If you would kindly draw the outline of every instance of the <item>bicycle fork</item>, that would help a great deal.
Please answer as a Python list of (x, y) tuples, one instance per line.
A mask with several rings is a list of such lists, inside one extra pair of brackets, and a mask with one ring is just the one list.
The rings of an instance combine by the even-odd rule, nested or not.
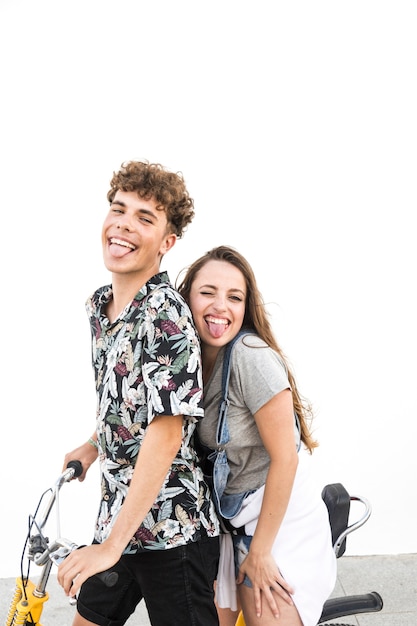
[(32, 581), (17, 578), (16, 583), (15, 592), (11, 602), (10, 607), (5, 626), (42, 626), (39, 621), (42, 611), (44, 603), (48, 600), (49, 596), (46, 591), (40, 592)]

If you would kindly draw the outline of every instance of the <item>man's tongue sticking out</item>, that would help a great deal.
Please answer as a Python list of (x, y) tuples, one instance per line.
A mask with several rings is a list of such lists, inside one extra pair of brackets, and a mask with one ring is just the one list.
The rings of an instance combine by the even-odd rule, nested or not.
[(125, 256), (131, 252), (133, 250), (129, 247), (115, 242), (111, 242), (110, 245), (110, 249), (111, 253), (114, 257), (121, 258)]
[(224, 321), (216, 323), (212, 321), (208, 320), (207, 321), (207, 322), (210, 334), (215, 338), (219, 338), (223, 335), (226, 330), (228, 326), (228, 324)]

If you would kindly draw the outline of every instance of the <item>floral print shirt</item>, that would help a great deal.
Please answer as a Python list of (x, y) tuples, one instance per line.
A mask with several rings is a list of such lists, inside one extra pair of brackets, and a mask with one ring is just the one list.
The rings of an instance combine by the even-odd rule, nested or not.
[(112, 324), (105, 315), (105, 307), (112, 297), (112, 287), (108, 286), (98, 289), (86, 303), (92, 334), (92, 358), (96, 381), (97, 401), (97, 429), (102, 491), (100, 508), (96, 524), (95, 539), (100, 542), (106, 539), (126, 496), (139, 450), (148, 426), (156, 415), (183, 415), (182, 445), (167, 475), (155, 502), (123, 553), (129, 554), (141, 551), (166, 549), (219, 534), (219, 523), (192, 444), (192, 436), (197, 423), (204, 415), (202, 404), (202, 376), (199, 340), (187, 304), (172, 286), (166, 273), (162, 272), (151, 278)]

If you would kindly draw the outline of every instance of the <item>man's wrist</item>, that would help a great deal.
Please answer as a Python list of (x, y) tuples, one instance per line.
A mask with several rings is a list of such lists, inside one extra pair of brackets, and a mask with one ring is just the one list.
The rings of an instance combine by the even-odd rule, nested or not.
[(88, 440), (88, 443), (97, 450), (98, 450), (98, 445), (97, 440), (96, 440), (92, 437), (91, 436)]

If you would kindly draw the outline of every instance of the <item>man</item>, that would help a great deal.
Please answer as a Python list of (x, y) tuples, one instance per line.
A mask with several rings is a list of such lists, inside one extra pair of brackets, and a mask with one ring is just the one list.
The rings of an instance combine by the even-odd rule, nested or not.
[[(218, 625), (213, 596), (213, 587), (218, 561), (219, 524), (191, 442), (197, 421), (203, 417), (201, 364), (199, 342), (188, 306), (171, 284), (166, 272), (160, 272), (161, 259), (174, 245), (194, 216), (194, 207), (181, 174), (169, 172), (162, 165), (128, 161), (113, 176), (108, 194), (110, 209), (103, 225), (102, 238), (104, 262), (112, 277), (111, 285), (98, 289), (86, 303), (92, 334), (92, 349), (98, 402), (96, 430), (88, 442), (66, 455), (65, 464), (78, 458), (84, 466), (80, 481), (98, 456), (100, 464), (102, 495), (93, 544), (71, 553), (59, 567), (58, 580), (67, 594), (78, 597), (74, 626), (97, 624), (102, 626), (123, 625), (141, 600), (145, 600), (152, 624), (157, 626)], [(118, 583), (110, 588), (93, 575), (109, 568), (119, 573)]]

